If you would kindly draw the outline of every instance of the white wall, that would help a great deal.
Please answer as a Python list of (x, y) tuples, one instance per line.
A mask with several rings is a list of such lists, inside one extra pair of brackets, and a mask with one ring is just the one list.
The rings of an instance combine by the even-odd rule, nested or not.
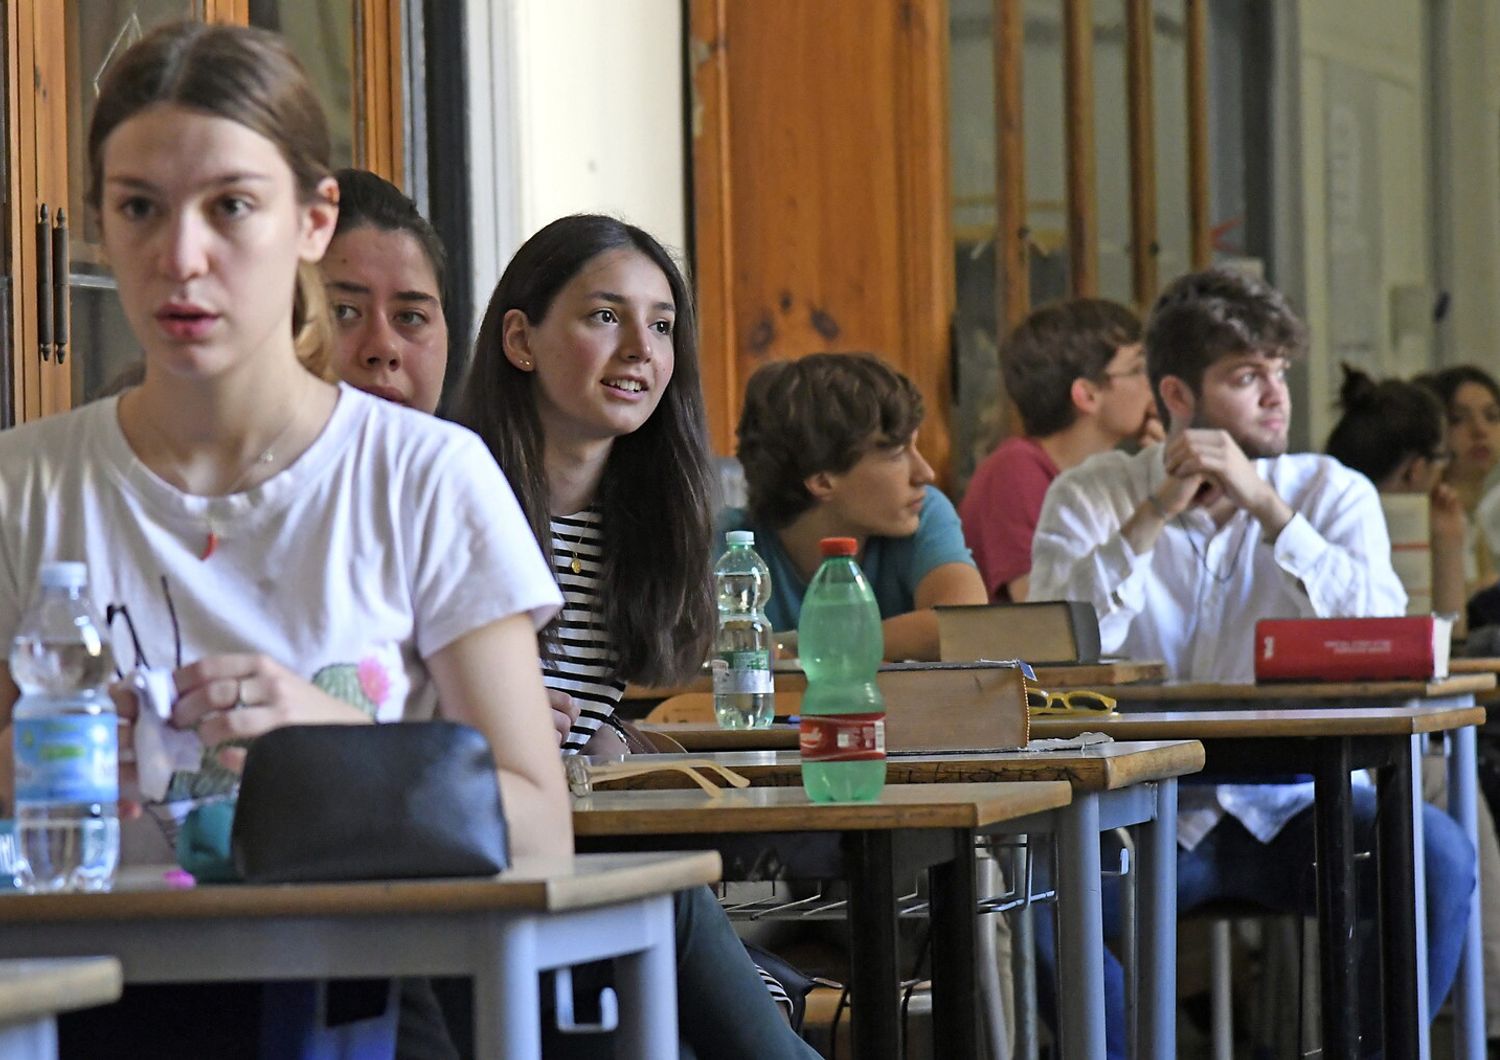
[(672, 250), (684, 249), (687, 231), (681, 54), (683, 31), (680, 0), (468, 0), (468, 69), (471, 98), (469, 126), (473, 155), (475, 274), (472, 282), (477, 305), (483, 307), (506, 261), (523, 240), (554, 218), (573, 212), (610, 212), (648, 230)]
[(1281, 69), (1295, 62), (1299, 81), (1295, 103), (1300, 163), (1300, 223), (1289, 251), (1300, 257), (1304, 290), (1291, 292), (1304, 309), (1311, 335), (1307, 389), (1301, 398), (1308, 445), (1319, 449), (1333, 423), (1341, 361), (1348, 361), (1377, 375), (1408, 375), (1430, 366), (1434, 352), (1429, 310), (1434, 294), (1428, 206), (1429, 144), (1424, 109), (1428, 72), (1424, 43), (1424, 0), (1386, 0), (1374, 5), (1357, 0), (1299, 0), (1285, 9), (1297, 21), (1296, 54), (1282, 57)]
[(1442, 16), (1434, 30), (1440, 59), (1433, 81), (1444, 105), (1434, 130), (1444, 154), (1444, 183), (1433, 213), (1439, 254), (1437, 271), (1441, 287), (1451, 295), (1449, 318), (1438, 327), (1437, 346), (1443, 363), (1476, 362), (1494, 373), (1500, 371), (1500, 343), (1497, 339), (1497, 282), (1500, 278), (1500, 5), (1493, 0), (1453, 0), (1437, 7)]

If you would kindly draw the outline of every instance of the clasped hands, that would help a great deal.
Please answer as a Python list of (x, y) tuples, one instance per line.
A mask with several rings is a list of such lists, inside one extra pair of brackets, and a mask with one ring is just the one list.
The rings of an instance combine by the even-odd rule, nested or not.
[(1291, 518), (1292, 512), (1267, 481), (1257, 473), (1255, 466), (1228, 432), (1221, 430), (1192, 428), (1174, 435), (1164, 444), (1163, 459), (1167, 476), (1154, 493), (1155, 506), (1165, 519), (1170, 519), (1193, 507), (1212, 508), (1221, 501), (1227, 501), (1235, 508), (1246, 511), (1261, 522), (1265, 538), (1273, 539)]

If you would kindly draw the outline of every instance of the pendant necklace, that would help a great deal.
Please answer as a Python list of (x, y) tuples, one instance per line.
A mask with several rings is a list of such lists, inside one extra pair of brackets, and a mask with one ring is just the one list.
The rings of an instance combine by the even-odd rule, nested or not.
[(584, 539), (581, 535), (573, 537), (564, 534), (558, 526), (554, 523), (553, 531), (554, 535), (568, 546), (568, 551), (572, 557), (569, 566), (573, 574), (578, 575), (582, 573), (582, 563), (578, 550), (584, 543)]
[[(296, 418), (297, 409), (294, 405), (285, 421), (267, 446), (247, 464), (223, 492), (216, 497), (207, 498), (204, 518), (205, 524), (205, 544), (198, 557), (200, 561), (206, 561), (212, 557), (220, 542), (219, 528), (212, 511), (214, 500), (235, 494), (250, 478), (257, 469), (276, 462), (275, 450), (289, 431)], [(167, 441), (165, 436), (153, 423), (152, 428), (162, 440)]]

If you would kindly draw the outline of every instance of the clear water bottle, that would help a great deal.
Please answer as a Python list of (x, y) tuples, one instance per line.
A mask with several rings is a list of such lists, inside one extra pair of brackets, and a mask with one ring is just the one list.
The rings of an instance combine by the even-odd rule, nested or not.
[(21, 619), (10, 653), (10, 671), (21, 692), (13, 713), (17, 843), (20, 863), (15, 882), (28, 891), (104, 890), (112, 886), (119, 857), (117, 717), (106, 687), (114, 662), (87, 594), (87, 569), (84, 564), (56, 562), (41, 567), (39, 593)]
[(755, 551), (753, 531), (731, 531), (726, 534), (727, 549), (714, 568), (719, 623), (712, 663), (715, 713), (719, 726), (726, 729), (753, 729), (770, 727), (774, 713), (774, 689), (771, 665), (772, 629), (764, 609), (771, 596), (770, 572), (764, 561)]
[(799, 655), (808, 681), (801, 708), (800, 741), (803, 786), (813, 801), (869, 801), (878, 797), (885, 783), (884, 701), (875, 680), (883, 655), (883, 633), (880, 613), (872, 589), (854, 559), (858, 544), (851, 538), (825, 538), (821, 543), (823, 561), (804, 597), (798, 631)]

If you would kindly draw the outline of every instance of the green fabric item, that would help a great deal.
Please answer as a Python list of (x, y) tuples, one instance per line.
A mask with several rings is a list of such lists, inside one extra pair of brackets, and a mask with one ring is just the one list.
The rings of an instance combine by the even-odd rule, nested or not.
[(177, 856), (179, 865), (201, 883), (221, 883), (242, 882), (234, 866), (231, 848), (231, 835), (236, 803), (232, 797), (203, 804), (193, 809), (184, 821), (177, 838)]

